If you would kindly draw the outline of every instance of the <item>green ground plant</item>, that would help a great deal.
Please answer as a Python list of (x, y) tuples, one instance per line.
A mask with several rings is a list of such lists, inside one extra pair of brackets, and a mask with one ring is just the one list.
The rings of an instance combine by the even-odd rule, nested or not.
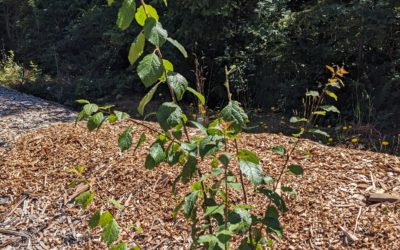
[[(292, 163), (291, 157), (301, 141), (303, 135), (307, 133), (328, 136), (326, 132), (314, 127), (315, 122), (320, 116), (324, 116), (329, 112), (340, 113), (336, 106), (323, 104), (327, 97), (337, 101), (337, 96), (333, 91), (344, 86), (341, 77), (348, 72), (342, 67), (327, 67), (332, 75), (320, 91), (310, 91), (306, 93), (307, 106), (302, 116), (291, 117), (291, 122), (300, 124), (300, 132), (292, 135), (298, 139), (288, 148), (278, 145), (272, 148), (272, 152), (284, 158), (278, 177), (274, 178), (265, 173), (257, 154), (239, 143), (238, 139), (247, 126), (249, 119), (241, 104), (232, 98), (230, 87), (230, 79), (238, 67), (225, 67), (225, 87), (228, 99), (228, 103), (219, 113), (217, 118), (206, 124), (190, 120), (184, 113), (180, 105), (183, 96), (188, 92), (195, 95), (201, 104), (205, 105), (205, 99), (203, 95), (190, 87), (185, 77), (175, 71), (172, 63), (164, 57), (161, 49), (168, 42), (175, 46), (185, 58), (188, 54), (181, 44), (169, 36), (159, 20), (159, 16), (155, 8), (141, 0), (138, 7), (135, 0), (124, 0), (118, 12), (117, 24), (120, 29), (127, 29), (134, 20), (142, 29), (132, 44), (129, 53), (128, 59), (132, 65), (140, 59), (136, 71), (144, 86), (150, 89), (138, 105), (138, 112), (143, 115), (146, 106), (162, 84), (166, 85), (170, 93), (170, 101), (162, 103), (155, 114), (162, 131), (147, 126), (133, 119), (126, 113), (113, 110), (113, 105), (101, 106), (85, 100), (77, 100), (83, 107), (76, 121), (87, 119), (87, 128), (92, 131), (98, 130), (106, 121), (113, 123), (121, 120), (128, 119), (157, 133), (155, 140), (151, 145), (144, 164), (146, 169), (151, 170), (162, 164), (173, 166), (179, 170), (173, 186), (173, 193), (176, 194), (176, 183), (181, 182), (189, 188), (175, 209), (174, 216), (181, 212), (191, 223), (192, 249), (233, 249), (232, 241), (240, 241), (237, 246), (240, 249), (262, 249), (273, 245), (271, 234), (281, 239), (283, 232), (283, 228), (280, 222), (280, 216), (288, 210), (282, 195), (277, 190), (279, 186), (284, 186), (283, 191), (288, 192), (293, 191), (289, 183), (281, 185), (284, 174), (303, 175), (305, 170), (300, 166)], [(103, 229), (102, 240), (113, 249), (128, 249), (127, 243), (123, 242), (113, 245), (118, 239), (120, 228), (110, 211), (96, 211), (88, 222), (91, 228), (99, 226)], [(118, 144), (123, 153), (135, 145), (135, 151), (147, 139), (143, 133), (135, 144), (132, 135), (133, 127), (127, 127), (119, 137)], [(253, 189), (257, 195), (265, 197), (265, 210), (262, 216), (258, 215), (248, 198), (248, 188)], [(94, 198), (94, 191), (85, 191), (74, 200), (86, 209)], [(189, 125), (197, 129), (197, 134), (190, 136)], [(240, 193), (240, 200), (231, 198), (233, 193)], [(82, 171), (79, 167), (77, 172), (79, 177)], [(109, 0), (110, 6), (115, 1)]]

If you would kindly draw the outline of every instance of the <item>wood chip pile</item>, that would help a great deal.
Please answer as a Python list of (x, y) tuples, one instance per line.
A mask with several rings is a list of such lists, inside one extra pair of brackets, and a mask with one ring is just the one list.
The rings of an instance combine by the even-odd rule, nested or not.
[[(171, 186), (180, 169), (164, 165), (151, 172), (144, 168), (144, 160), (153, 135), (143, 128), (124, 122), (113, 126), (107, 125), (96, 133), (88, 132), (84, 125), (61, 124), (38, 130), (21, 137), (10, 151), (0, 152), (0, 249), (107, 249), (106, 245), (100, 242), (100, 230), (91, 231), (88, 227), (88, 217), (97, 209), (111, 209), (123, 231), (119, 239), (146, 249), (187, 249), (190, 244), (190, 226), (182, 216), (172, 220), (171, 213), (186, 191), (180, 186), (178, 191), (180, 197), (172, 196)], [(400, 201), (396, 198), (400, 191), (400, 161), (398, 157), (370, 152), (329, 147), (309, 141), (303, 141), (290, 163), (303, 165), (305, 172), (304, 177), (286, 176), (281, 184), (292, 187), (297, 195), (284, 194), (289, 210), (282, 218), (284, 229), (284, 239), (275, 242), (276, 249), (400, 249)], [(272, 146), (283, 145), (289, 147), (293, 139), (281, 135), (263, 134), (244, 134), (239, 143), (257, 152), (267, 173), (276, 177), (283, 159), (271, 153)], [(75, 189), (66, 187), (73, 177), (66, 169), (79, 165), (86, 166), (85, 176), (93, 181), (92, 189), (97, 195), (88, 212), (81, 209), (73, 202), (68, 202)], [(117, 144), (118, 134), (129, 125), (135, 126), (133, 139), (137, 140), (143, 131), (151, 138), (135, 153), (131, 150), (121, 154)], [(261, 213), (268, 203), (250, 191), (250, 202), (254, 202)], [(125, 205), (125, 210), (117, 211), (109, 201), (110, 197)], [(369, 202), (370, 194), (374, 202)], [(247, 189), (253, 189), (249, 183)]]

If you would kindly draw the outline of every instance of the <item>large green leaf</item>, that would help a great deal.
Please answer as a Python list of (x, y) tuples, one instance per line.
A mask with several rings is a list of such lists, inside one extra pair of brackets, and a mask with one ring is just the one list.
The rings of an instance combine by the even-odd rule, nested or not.
[(222, 205), (208, 206), (206, 209), (206, 213), (204, 215), (205, 217), (217, 214), (222, 215), (224, 214), (224, 210), (225, 206), (224, 204), (220, 204)]
[(304, 171), (302, 167), (298, 165), (289, 165), (288, 168), (289, 171), (295, 175), (303, 175), (304, 173)]
[(328, 112), (331, 112), (340, 113), (340, 112), (335, 106), (331, 105), (323, 105), (325, 106), (320, 106), (320, 108)]
[(106, 212), (102, 213), (99, 219), (99, 220), (98, 224), (103, 228), (109, 223), (113, 220), (113, 215), (108, 211), (104, 211)]
[(176, 40), (173, 39), (169, 37), (168, 39), (167, 37), (168, 42), (169, 42), (177, 48), (182, 54), (186, 59), (188, 56), (186, 49)]
[(143, 132), (140, 136), (138, 141), (137, 143), (134, 151), (135, 151), (140, 147), (141, 147), (146, 140), (146, 138), (147, 138), (145, 133)]
[(124, 30), (128, 28), (132, 22), (135, 14), (136, 8), (136, 0), (124, 0), (121, 7), (120, 8), (118, 13), (117, 24), (120, 29)]
[(113, 219), (112, 219), (109, 223), (104, 226), (102, 235), (101, 236), (102, 239), (105, 243), (110, 244), (117, 240), (120, 230), (118, 223)]
[(232, 121), (233, 123), (241, 128), (245, 127), (249, 120), (247, 115), (244, 111), (239, 102), (238, 102), (234, 100), (229, 102), (227, 106), (221, 111), (221, 115), (225, 121), (229, 121), (228, 122)]
[(252, 220), (251, 215), (246, 209), (240, 208), (235, 208), (228, 216), (228, 220), (230, 224), (229, 229), (234, 232), (238, 232), (242, 233), (249, 229), (250, 225), (252, 224)]
[(188, 91), (195, 95), (198, 99), (202, 105), (205, 105), (205, 97), (199, 92), (190, 87), (187, 87), (187, 91)]
[(156, 115), (158, 121), (163, 130), (167, 131), (181, 123), (182, 112), (181, 108), (177, 105), (171, 102), (164, 102), (159, 108)]
[(199, 191), (194, 191), (188, 195), (184, 198), (183, 207), (184, 214), (186, 218), (190, 218), (194, 207), (198, 198), (199, 194)]
[(132, 137), (131, 132), (132, 134), (132, 128), (130, 127), (126, 129), (125, 129), (123, 133), (119, 136), (118, 142), (118, 146), (119, 146), (122, 152), (128, 150), (132, 145)]
[(89, 221), (89, 227), (93, 229), (95, 227), (99, 224), (100, 216), (100, 211), (97, 210), (91, 217)]
[(87, 128), (91, 131), (100, 127), (104, 120), (104, 116), (102, 112), (98, 112), (90, 117), (87, 123)]
[(148, 169), (152, 169), (160, 163), (166, 159), (166, 154), (160, 141), (157, 141), (150, 147), (149, 154), (146, 159), (145, 163), (145, 167)]
[(135, 63), (140, 57), (143, 53), (143, 52), (145, 45), (145, 36), (143, 32), (141, 32), (137, 37), (133, 43), (131, 45), (129, 52), (128, 58), (131, 65)]
[(285, 155), (286, 153), (286, 149), (282, 146), (276, 146), (272, 148), (272, 152), (280, 155)]
[(165, 43), (168, 36), (168, 32), (164, 29), (163, 28), (160, 22), (153, 18), (147, 18), (145, 22), (144, 31), (145, 37), (149, 42), (158, 47), (160, 47)]
[(197, 169), (197, 161), (196, 157), (190, 156), (189, 156), (182, 170), (181, 178), (182, 178), (183, 183), (188, 183), (195, 173)]
[(278, 237), (281, 238), (283, 233), (283, 229), (279, 221), (279, 213), (275, 207), (273, 206), (268, 206), (264, 217), (262, 221), (263, 224), (267, 226), (267, 232), (269, 233), (273, 233), (277, 234)]
[(173, 90), (179, 102), (182, 99), (185, 92), (188, 86), (188, 83), (185, 77), (178, 73), (169, 73), (167, 77), (167, 82), (169, 85)]
[(156, 54), (152, 53), (143, 58), (140, 62), (137, 68), (138, 75), (142, 81), (145, 87), (149, 87), (155, 83), (162, 75), (164, 70), (163, 65), (161, 60)]
[(220, 136), (207, 136), (199, 142), (199, 152), (201, 157), (203, 158), (206, 156), (214, 155), (223, 145), (222, 144), (224, 137)]
[(280, 211), (285, 212), (287, 211), (287, 208), (284, 201), (279, 194), (269, 189), (263, 188), (259, 189), (257, 191), (267, 196), (277, 207)]
[(80, 194), (80, 195), (75, 198), (75, 202), (81, 206), (82, 208), (86, 209), (90, 204), (93, 200), (94, 199), (94, 195), (89, 191), (87, 191)]
[(326, 132), (319, 129), (310, 129), (309, 132), (312, 133), (321, 135), (327, 137), (329, 137), (329, 134)]
[(245, 149), (241, 149), (238, 153), (239, 163), (240, 168), (243, 173), (252, 183), (256, 185), (263, 184), (264, 182), (265, 177), (264, 176), (263, 171), (259, 163), (259, 160), (256, 154), (250, 151)]
[(89, 103), (85, 105), (84, 104), (83, 110), (86, 115), (89, 116), (98, 111), (98, 105), (90, 103)]
[(137, 110), (140, 115), (142, 115), (144, 114), (144, 110), (147, 104), (150, 102), (154, 95), (158, 87), (161, 83), (160, 81), (159, 83), (152, 87), (152, 89), (143, 97), (138, 106)]
[[(157, 12), (156, 9), (151, 6), (152, 5), (145, 4), (145, 9), (142, 4), (137, 10), (136, 14), (135, 15), (135, 19), (140, 26), (144, 26), (147, 18), (147, 15), (150, 17), (155, 18), (153, 19), (159, 20), (159, 17)], [(146, 15), (146, 11), (147, 13)]]

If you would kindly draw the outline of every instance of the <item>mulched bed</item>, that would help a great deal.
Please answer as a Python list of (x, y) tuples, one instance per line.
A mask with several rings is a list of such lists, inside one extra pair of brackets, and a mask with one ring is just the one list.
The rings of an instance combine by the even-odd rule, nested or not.
[[(146, 249), (187, 249), (190, 244), (190, 226), (182, 216), (172, 220), (171, 213), (185, 192), (183, 185), (178, 188), (179, 197), (172, 196), (171, 186), (180, 169), (164, 165), (151, 172), (144, 168), (144, 160), (152, 137), (152, 133), (127, 121), (116, 125), (106, 125), (96, 133), (88, 132), (84, 125), (61, 124), (38, 130), (21, 137), (10, 151), (0, 151), (0, 249), (23, 249), (31, 247), (35, 249), (106, 249), (106, 245), (100, 242), (100, 230), (91, 231), (87, 225), (89, 216), (97, 209), (111, 209), (123, 231), (119, 239)], [(276, 249), (400, 249), (400, 202), (371, 204), (366, 201), (370, 192), (400, 194), (400, 158), (389, 155), (350, 149), (329, 147), (310, 141), (302, 141), (291, 162), (305, 167), (305, 177), (286, 176), (282, 181), (294, 189), (298, 195), (284, 195), (289, 211), (282, 218), (284, 237), (280, 242), (275, 242)], [(278, 173), (280, 164), (283, 160), (280, 156), (271, 154), (271, 147), (279, 145), (289, 146), (295, 139), (281, 135), (261, 133), (257, 134), (244, 134), (239, 143), (257, 151), (266, 172), (275, 177)], [(74, 190), (66, 186), (73, 176), (66, 171), (70, 166), (85, 165), (87, 169), (84, 175), (92, 180), (96, 199), (87, 212), (72, 203), (65, 203)], [(117, 144), (118, 135), (129, 125), (134, 125), (134, 138), (138, 138), (143, 131), (151, 138), (135, 153), (131, 150), (121, 154)], [(261, 212), (269, 202), (254, 194), (248, 184), (250, 199)], [(119, 201), (127, 207), (122, 211), (118, 211), (107, 201), (111, 198)], [(346, 233), (356, 237), (354, 243)], [(137, 231), (138, 226), (144, 229), (142, 233)], [(148, 123), (154, 128), (158, 125)]]

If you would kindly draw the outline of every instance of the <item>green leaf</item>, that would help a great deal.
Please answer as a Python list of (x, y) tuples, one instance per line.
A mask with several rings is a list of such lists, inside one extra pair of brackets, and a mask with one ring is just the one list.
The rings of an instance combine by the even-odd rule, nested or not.
[(89, 227), (93, 229), (95, 227), (99, 224), (100, 216), (100, 212), (98, 209), (91, 217), (89, 221)]
[(190, 156), (189, 156), (183, 168), (181, 176), (182, 178), (183, 183), (188, 183), (195, 173), (197, 169), (197, 161), (196, 157)]
[(166, 41), (168, 36), (168, 32), (164, 29), (163, 30), (162, 24), (155, 19), (150, 17), (146, 19), (144, 29), (144, 34), (146, 39), (151, 43), (157, 47), (161, 47)]
[(326, 111), (315, 111), (313, 112), (312, 113), (312, 114), (317, 115), (325, 116), (326, 115)]
[(242, 172), (253, 184), (258, 185), (263, 183), (263, 171), (259, 163), (259, 160), (256, 154), (246, 149), (242, 149), (238, 152), (239, 164), (240, 168)]
[(137, 68), (138, 75), (145, 87), (149, 87), (155, 83), (162, 75), (164, 70), (161, 59), (155, 54), (153, 53), (144, 57), (140, 62)]
[(336, 101), (338, 100), (338, 98), (336, 94), (335, 93), (328, 90), (326, 90), (325, 93)]
[(263, 188), (259, 189), (257, 191), (265, 195), (277, 206), (280, 211), (285, 212), (287, 211), (287, 208), (284, 201), (279, 194), (271, 190)]
[(123, 242), (124, 243), (121, 243), (110, 248), (109, 250), (126, 250), (128, 247), (127, 243)]
[(98, 112), (90, 117), (87, 123), (87, 128), (91, 131), (100, 127), (104, 120), (104, 116), (102, 112)]
[(238, 233), (243, 233), (247, 231), (250, 227), (252, 223), (252, 221), (251, 214), (246, 209), (240, 208), (236, 208), (231, 212), (229, 213), (228, 218), (229, 224), (230, 222), (229, 229), (232, 231)]
[(145, 45), (145, 36), (143, 32), (141, 32), (137, 37), (135, 41), (131, 44), (128, 57), (130, 64), (132, 65), (140, 58), (143, 53)]
[(286, 186), (282, 186), (281, 189), (283, 192), (292, 193), (293, 193), (293, 188)]
[(219, 205), (213, 206), (208, 206), (206, 209), (206, 214), (205, 212), (204, 217), (211, 216), (211, 215), (218, 214), (223, 215), (224, 213), (224, 211), (225, 205), (223, 204)]
[(272, 152), (280, 155), (285, 155), (286, 153), (286, 149), (282, 146), (276, 146), (272, 148)]
[(85, 111), (83, 110), (80, 112), (79, 113), (75, 121), (75, 126), (77, 123), (78, 122), (82, 120), (87, 117), (87, 115)]
[(267, 232), (270, 233), (274, 233), (280, 238), (281, 238), (283, 233), (283, 229), (279, 221), (279, 213), (275, 207), (273, 206), (268, 206), (266, 212), (265, 211), (265, 216), (262, 221), (263, 224), (267, 226)]
[(119, 111), (114, 111), (115, 116), (116, 116), (118, 121), (129, 118), (130, 117), (128, 113)]
[(320, 106), (320, 108), (328, 112), (331, 112), (340, 113), (340, 112), (335, 106), (331, 105), (323, 105), (325, 106)]
[(99, 107), (99, 110), (108, 111), (110, 111), (111, 108), (115, 107), (115, 105), (109, 104), (108, 105), (102, 106)]
[(310, 129), (309, 132), (312, 133), (322, 135), (326, 137), (329, 137), (329, 134), (321, 130), (317, 129)]
[(156, 115), (158, 121), (160, 125), (164, 131), (168, 131), (170, 129), (175, 127), (181, 123), (182, 112), (181, 108), (177, 105), (171, 102), (164, 102), (159, 108)]
[(129, 149), (132, 145), (132, 137), (131, 132), (132, 134), (132, 128), (130, 127), (126, 129), (125, 129), (123, 133), (120, 134), (118, 141), (118, 145), (122, 152), (123, 152)]
[(90, 204), (93, 200), (94, 199), (94, 195), (89, 191), (87, 191), (80, 194), (80, 195), (75, 198), (75, 202), (79, 205), (84, 209), (86, 209)]
[(161, 83), (160, 81), (158, 84), (154, 85), (148, 93), (143, 97), (138, 106), (137, 110), (140, 115), (142, 115), (144, 114), (144, 110), (147, 104), (150, 102), (154, 95), (158, 87)]
[(214, 235), (201, 235), (198, 240), (198, 243), (207, 243), (207, 247), (204, 249), (211, 250), (220, 250), (225, 249), (225, 245), (219, 241), (219, 239)]
[(221, 143), (224, 138), (219, 136), (207, 136), (202, 140), (200, 141), (199, 146), (199, 151), (201, 158), (203, 158), (207, 156), (213, 155), (218, 152), (219, 149), (223, 146), (222, 143)]
[(108, 118), (107, 118), (110, 123), (113, 123), (121, 120), (126, 119), (130, 117), (129, 114), (128, 114), (124, 112), (118, 111), (114, 111), (113, 113), (108, 116)]
[(205, 135), (207, 135), (207, 130), (203, 125), (198, 122), (194, 121), (191, 121), (191, 123), (199, 129), (200, 129), (201, 132)]
[(112, 6), (112, 5), (114, 2), (114, 0), (107, 0), (108, 4), (108, 6)]
[(291, 123), (305, 122), (309, 121), (305, 118), (295, 117), (291, 117), (290, 120)]
[(160, 163), (166, 159), (166, 153), (165, 153), (163, 148), (161, 142), (157, 141), (150, 147), (149, 154), (146, 158), (145, 165), (146, 168), (148, 169), (152, 169)]
[(113, 219), (109, 222), (109, 223), (104, 226), (102, 235), (101, 236), (102, 241), (108, 244), (110, 244), (117, 240), (120, 230), (118, 223)]
[(304, 128), (301, 128), (299, 132), (297, 133), (292, 134), (292, 136), (299, 138), (300, 136), (304, 134), (305, 130)]
[(120, 29), (124, 30), (128, 28), (132, 22), (135, 14), (136, 8), (136, 0), (124, 0), (121, 7), (120, 8), (118, 13), (117, 24)]
[(143, 132), (140, 136), (140, 137), (137, 143), (134, 151), (135, 151), (140, 147), (141, 147), (146, 140), (146, 134), (144, 133)]
[(98, 111), (98, 105), (89, 103), (89, 104), (84, 105), (83, 110), (87, 116), (89, 116)]
[(219, 160), (223, 165), (227, 166), (229, 163), (232, 157), (232, 155), (228, 153), (223, 153), (219, 156)]
[(167, 73), (172, 72), (174, 72), (174, 67), (173, 65), (169, 60), (163, 59), (163, 65), (165, 69), (167, 72)]
[(192, 88), (191, 87), (187, 87), (187, 91), (188, 91), (195, 95), (198, 99), (202, 105), (205, 105), (205, 97), (203, 95)]
[(183, 208), (184, 214), (186, 218), (190, 218), (194, 207), (198, 198), (199, 194), (199, 191), (194, 191), (188, 195), (184, 198)]
[(181, 52), (184, 57), (185, 58), (189, 57), (188, 56), (186, 49), (176, 40), (173, 39), (169, 37), (167, 39), (169, 43), (170, 43), (174, 46)]
[(167, 77), (167, 81), (168, 85), (172, 88), (179, 102), (182, 99), (185, 92), (188, 86), (188, 83), (185, 77), (178, 73), (169, 73)]
[(288, 168), (290, 172), (296, 175), (303, 175), (304, 173), (304, 171), (302, 167), (298, 165), (289, 165)]
[(81, 104), (87, 104), (91, 103), (87, 100), (83, 99), (80, 99), (76, 100), (76, 103)]
[(319, 92), (317, 91), (307, 91), (306, 94), (306, 96), (310, 96), (317, 97), (319, 96)]
[(178, 163), (180, 158), (183, 153), (183, 152), (179, 150), (179, 145), (176, 143), (172, 143), (169, 147), (167, 151), (167, 163), (171, 166), (172, 166)]
[(144, 26), (147, 18), (146, 11), (149, 16), (150, 17), (156, 19), (154, 20), (159, 20), (159, 17), (157, 12), (156, 9), (151, 6), (152, 5), (145, 4), (145, 9), (142, 4), (137, 10), (136, 14), (135, 15), (135, 19), (140, 26)]
[(249, 120), (247, 115), (244, 111), (239, 102), (235, 101), (230, 101), (228, 105), (221, 111), (221, 115), (225, 121), (229, 122), (231, 121), (235, 123), (232, 125), (236, 125), (241, 128), (245, 128)]
[(105, 211), (105, 212), (101, 214), (98, 224), (103, 228), (113, 220), (113, 216), (109, 211)]

